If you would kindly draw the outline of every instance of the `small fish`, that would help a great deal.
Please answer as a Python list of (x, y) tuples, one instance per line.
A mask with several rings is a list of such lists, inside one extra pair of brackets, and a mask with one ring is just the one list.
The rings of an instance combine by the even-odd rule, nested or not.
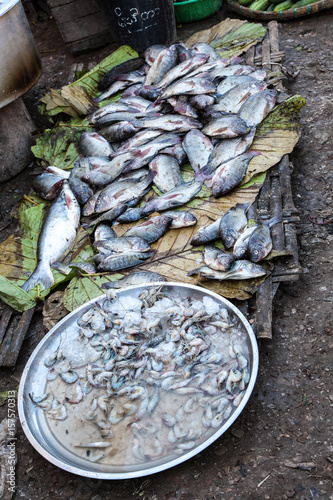
[(197, 223), (197, 219), (196, 218), (191, 212), (187, 211), (176, 210), (172, 211), (168, 211), (164, 212), (164, 215), (172, 218), (172, 221), (170, 227), (169, 225), (169, 229), (175, 229), (179, 228), (188, 227), (196, 224)]
[(164, 76), (155, 86), (157, 88), (165, 88), (170, 85), (173, 81), (183, 77), (206, 62), (209, 56), (203, 54), (199, 55), (196, 55), (193, 57), (184, 61), (170, 69)]
[(228, 210), (221, 218), (219, 227), (221, 240), (224, 246), (228, 249), (232, 247), (236, 241), (247, 224), (246, 211), (248, 207), (248, 204), (238, 204)]
[(234, 115), (229, 115), (227, 114), (221, 117), (212, 119), (202, 130), (203, 133), (211, 137), (214, 137), (220, 139), (229, 139), (243, 135), (247, 134), (250, 130), (250, 128), (245, 121)]
[(259, 125), (262, 121), (267, 115), (274, 107), (276, 102), (277, 94), (277, 90), (265, 90), (265, 91), (257, 93), (248, 98), (246, 102), (242, 106), (239, 111), (238, 116), (246, 122), (251, 127)]
[(248, 151), (220, 165), (215, 172), (212, 178), (212, 193), (214, 197), (219, 197), (223, 196), (231, 191), (240, 184), (246, 173), (249, 163), (255, 156), (259, 156), (261, 153), (257, 151)]
[(95, 230), (94, 235), (94, 239), (95, 245), (99, 243), (98, 242), (112, 238), (117, 238), (117, 236), (115, 232), (110, 225), (101, 223), (98, 226)]
[(203, 167), (207, 164), (210, 157), (214, 149), (214, 148), (209, 138), (200, 131), (195, 128), (187, 133), (182, 142), (182, 146), (186, 153), (192, 167), (195, 172), (199, 171)]
[(194, 95), (189, 98), (189, 101), (193, 106), (194, 107), (199, 110), (204, 110), (209, 106), (213, 105), (215, 101), (214, 97), (210, 95)]
[(145, 50), (144, 54), (144, 58), (147, 64), (150, 66), (154, 63), (155, 60), (162, 50), (168, 48), (164, 45), (160, 44), (155, 44), (150, 46)]
[(108, 156), (113, 152), (113, 148), (106, 139), (96, 132), (86, 132), (86, 131), (81, 134), (79, 145), (79, 149), (81, 154), (86, 157), (93, 156)]
[(150, 252), (135, 252), (115, 254), (110, 255), (106, 257), (99, 263), (97, 267), (99, 271), (115, 271), (123, 269), (137, 265), (142, 263), (154, 255), (155, 251)]
[(207, 43), (201, 42), (196, 42), (198, 43), (193, 44), (190, 49), (190, 54), (193, 55), (204, 54), (208, 56), (210, 62), (221, 59), (220, 55), (218, 54), (212, 46)]
[(277, 223), (283, 221), (277, 217), (273, 217), (269, 223), (259, 223), (255, 229), (250, 236), (248, 241), (247, 254), (249, 258), (252, 262), (258, 262), (267, 256), (271, 251), (273, 246), (271, 237), (270, 228)]
[(154, 174), (153, 182), (162, 193), (165, 193), (178, 186), (184, 183), (180, 170), (179, 164), (175, 157), (167, 155), (162, 154), (158, 154), (149, 164), (149, 168), (150, 172)]
[[(132, 156), (132, 160), (126, 164), (123, 170), (124, 173), (133, 170), (140, 168), (146, 165), (155, 158), (155, 157), (160, 151), (166, 147), (176, 145), (174, 144), (180, 143), (182, 139), (176, 134), (172, 133), (169, 133), (161, 135), (154, 140), (149, 142), (149, 144), (145, 144), (139, 147), (130, 153)], [(154, 177), (154, 174), (151, 175)]]
[(113, 158), (118, 155), (125, 152), (129, 152), (134, 150), (161, 135), (164, 131), (158, 130), (145, 129), (138, 132), (127, 140), (118, 148), (116, 152), (111, 155), (110, 158)]
[(189, 182), (179, 186), (156, 198), (148, 202), (145, 206), (142, 213), (143, 216), (148, 215), (156, 211), (158, 212), (170, 209), (175, 207), (180, 206), (188, 202), (198, 194), (202, 187), (202, 182)]
[(88, 184), (82, 180), (82, 177), (87, 174), (92, 170), (92, 166), (87, 158), (81, 157), (75, 163), (70, 175), (69, 180), (69, 184), (76, 198), (80, 203), (84, 205), (93, 196), (94, 192), (92, 188)]
[[(133, 125), (130, 121), (125, 120), (105, 127), (99, 130), (100, 135), (104, 137), (107, 140), (111, 142), (120, 142), (125, 140), (131, 137), (136, 133), (137, 133), (139, 129)], [(112, 157), (114, 154), (109, 155)]]
[(193, 236), (190, 242), (191, 245), (200, 245), (212, 242), (220, 238), (220, 225), (221, 217), (212, 223), (206, 226), (200, 228)]
[(247, 255), (248, 242), (251, 235), (256, 228), (258, 224), (255, 224), (251, 226), (246, 228), (239, 236), (234, 244), (233, 251), (233, 253), (236, 259), (245, 259)]
[(110, 251), (116, 253), (127, 253), (132, 251), (139, 252), (144, 252), (150, 250), (150, 245), (142, 238), (135, 236), (122, 236), (118, 238), (112, 238), (96, 242), (95, 245), (99, 251), (102, 246), (102, 248)]
[(260, 266), (247, 260), (236, 260), (233, 265), (228, 271), (218, 271), (214, 270), (207, 266), (204, 266), (196, 270), (190, 272), (189, 275), (196, 274), (200, 275), (200, 277), (208, 279), (225, 280), (235, 280), (250, 279), (265, 276), (266, 274), (265, 270)]
[(150, 67), (144, 82), (144, 85), (151, 85), (159, 83), (166, 73), (176, 65), (178, 56), (177, 51), (177, 45), (172, 45), (166, 48), (159, 53)]
[(185, 95), (214, 94), (216, 91), (216, 86), (212, 83), (206, 78), (193, 77), (192, 79), (188, 78), (184, 79), (169, 86), (161, 95), (157, 101), (165, 100), (171, 97), (179, 95)]
[(180, 95), (182, 96), (171, 97), (167, 99), (167, 101), (173, 108), (174, 112), (179, 114), (181, 115), (188, 116), (193, 118), (198, 119), (198, 113), (196, 109), (190, 104), (188, 96), (184, 95)]
[(142, 223), (133, 227), (124, 233), (125, 236), (137, 236), (144, 239), (149, 243), (152, 243), (156, 241), (165, 234), (172, 222), (172, 217), (162, 215), (153, 217)]
[(186, 132), (194, 128), (202, 128), (202, 124), (198, 121), (190, 117), (176, 115), (170, 114), (166, 114), (158, 117), (149, 117), (141, 119), (132, 120), (132, 123), (135, 127), (142, 128), (160, 129), (169, 132)]
[(225, 93), (238, 85), (244, 84), (247, 83), (253, 83), (255, 82), (255, 78), (253, 77), (253, 73), (252, 73), (248, 75), (235, 75), (229, 76), (222, 80), (217, 87), (217, 92), (221, 97), (217, 98), (217, 103)]
[(98, 441), (94, 442), (85, 443), (78, 445), (74, 445), (75, 447), (92, 448), (104, 448), (112, 446), (112, 444), (108, 441)]
[(128, 223), (135, 222), (141, 219), (143, 207), (135, 207), (133, 208), (129, 208), (117, 218), (117, 222), (122, 223)]
[(139, 272), (134, 272), (130, 274), (119, 280), (106, 283), (102, 283), (101, 287), (103, 289), (125, 288), (127, 287), (139, 284), (158, 282), (165, 282), (166, 280), (162, 275), (148, 271), (137, 271)]
[(209, 246), (206, 246), (203, 252), (203, 258), (206, 265), (215, 270), (226, 271), (230, 269), (232, 265), (236, 258), (233, 254), (227, 252), (220, 249)]
[(253, 82), (249, 82), (244, 84), (237, 85), (231, 89), (221, 97), (218, 103), (213, 105), (211, 109), (215, 111), (220, 111), (228, 113), (238, 113), (241, 107), (246, 101), (250, 96), (265, 89), (268, 85), (264, 82), (259, 82), (255, 79)]
[(112, 113), (122, 111), (126, 111), (128, 110), (130, 106), (126, 103), (124, 101), (123, 103), (121, 99), (117, 101), (110, 103), (102, 107), (89, 116), (89, 123), (94, 124), (102, 117), (110, 113)]

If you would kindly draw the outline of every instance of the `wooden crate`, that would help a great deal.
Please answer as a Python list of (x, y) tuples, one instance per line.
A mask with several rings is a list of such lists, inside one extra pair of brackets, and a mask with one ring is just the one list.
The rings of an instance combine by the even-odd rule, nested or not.
[(48, 5), (56, 22), (63, 39), (71, 52), (75, 53), (98, 48), (113, 42), (112, 34), (104, 14), (101, 11), (96, 0), (47, 0)]

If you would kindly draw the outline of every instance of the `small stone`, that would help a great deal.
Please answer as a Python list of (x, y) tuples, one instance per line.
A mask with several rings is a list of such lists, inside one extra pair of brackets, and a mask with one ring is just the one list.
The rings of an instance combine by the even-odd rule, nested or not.
[(231, 432), (232, 435), (237, 438), (240, 438), (244, 436), (244, 431), (241, 429), (232, 429)]
[(63, 489), (62, 496), (65, 498), (69, 498), (73, 497), (75, 491), (73, 491), (75, 490), (71, 487), (68, 486)]
[(226, 452), (227, 454), (228, 448), (224, 446), (220, 446), (220, 447), (214, 450), (215, 455), (219, 456), (223, 456)]

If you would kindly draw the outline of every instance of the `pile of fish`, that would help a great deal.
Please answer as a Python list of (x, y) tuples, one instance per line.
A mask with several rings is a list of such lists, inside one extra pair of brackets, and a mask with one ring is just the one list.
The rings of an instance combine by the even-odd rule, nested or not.
[(39, 395), (31, 393), (30, 398), (35, 405), (44, 410), (54, 433), (62, 432), (58, 422), (65, 420), (67, 446), (77, 453), (82, 449), (83, 457), (93, 461), (119, 464), (141, 463), (168, 456), (183, 454), (200, 444), (220, 428), (240, 404), (250, 379), (250, 365), (246, 331), (239, 318), (221, 304), (207, 295), (192, 297), (160, 285), (141, 289), (134, 295), (124, 294), (118, 295), (111, 290), (104, 302), (96, 303), (75, 322), (75, 335), (61, 342), (58, 349), (43, 361), (48, 370), (45, 383), (46, 393)]
[[(95, 130), (82, 133), (79, 145), (80, 156), (69, 175), (64, 171), (51, 166), (33, 182), (35, 190), (50, 201), (58, 195), (68, 201), (67, 193), (70, 189), (80, 205), (80, 215), (71, 218), (70, 235), (77, 227), (77, 219), (83, 217), (84, 227), (95, 226), (104, 221), (111, 223), (128, 223), (145, 219), (127, 233), (126, 237), (141, 237), (149, 244), (162, 236), (167, 229), (194, 223), (193, 214), (190, 222), (173, 209), (181, 207), (198, 195), (204, 184), (211, 189), (213, 197), (224, 196), (240, 184), (252, 159), (261, 153), (250, 149), (257, 126), (274, 107), (278, 91), (267, 89), (266, 72), (240, 63), (240, 58), (224, 59), (208, 44), (198, 42), (189, 48), (180, 43), (168, 47), (157, 45), (145, 50), (145, 60), (139, 58), (123, 63), (106, 73), (98, 85), (101, 94), (93, 100), (102, 106), (88, 117)], [(122, 247), (122, 251), (108, 245), (108, 253), (99, 241), (98, 270), (111, 271), (134, 265), (153, 255), (147, 247)], [(23, 288), (27, 291), (38, 283), (45, 289), (51, 281), (49, 270), (50, 259), (44, 257), (40, 248), (37, 269)], [(184, 182), (180, 168), (187, 160), (193, 168), (193, 174), (191, 182)], [(123, 90), (122, 98), (103, 106), (103, 101)], [(160, 195), (144, 199), (153, 185)], [(66, 200), (63, 209), (72, 212), (73, 206)], [(155, 212), (164, 214), (149, 218)], [(51, 247), (58, 247), (56, 240)]]

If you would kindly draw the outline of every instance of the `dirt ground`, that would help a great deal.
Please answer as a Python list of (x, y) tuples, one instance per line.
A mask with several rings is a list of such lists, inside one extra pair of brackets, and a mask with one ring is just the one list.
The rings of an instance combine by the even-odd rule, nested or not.
[[(332, 204), (333, 158), (331, 119), (333, 108), (332, 94), (333, 48), (332, 31), (333, 9), (280, 24), (280, 48), (286, 52), (282, 67), (289, 77), (284, 84), (290, 93), (303, 95), (308, 102), (301, 112), (303, 127), (302, 136), (291, 157), (294, 168), (292, 179), (294, 202), (299, 211), (298, 239), (301, 273), (298, 281), (280, 286), (274, 300), (273, 339), (260, 342), (260, 369), (255, 389), (244, 411), (228, 431), (200, 454), (182, 464), (158, 474), (131, 480), (109, 481), (95, 480), (71, 475), (48, 462), (30, 445), (19, 425), (17, 435), (16, 498), (29, 500), (52, 499), (98, 500), (104, 498), (159, 500), (201, 500), (322, 499), (333, 500), (333, 474), (332, 411), (333, 401), (332, 368), (333, 329), (332, 312), (333, 291), (332, 278), (333, 208)], [(116, 47), (112, 45), (74, 57), (67, 51), (54, 22), (50, 20), (31, 24), (43, 64), (43, 73), (39, 81), (23, 98), (36, 126), (42, 128), (48, 125), (37, 111), (38, 100), (51, 87), (56, 89), (67, 83), (69, 68), (73, 62), (99, 62)], [(14, 229), (15, 221), (9, 213), (31, 186), (33, 167), (28, 167), (20, 174), (0, 187), (1, 206), (0, 235), (1, 241)], [(15, 368), (0, 370), (0, 391), (17, 389), (21, 374), (30, 354), (45, 333), (40, 316), (36, 316)], [(225, 17), (238, 18), (236, 14), (223, 8), (218, 14), (204, 21), (177, 28), (178, 40), (185, 40), (190, 34), (215, 24)], [(0, 420), (6, 416), (6, 405), (0, 408)]]

